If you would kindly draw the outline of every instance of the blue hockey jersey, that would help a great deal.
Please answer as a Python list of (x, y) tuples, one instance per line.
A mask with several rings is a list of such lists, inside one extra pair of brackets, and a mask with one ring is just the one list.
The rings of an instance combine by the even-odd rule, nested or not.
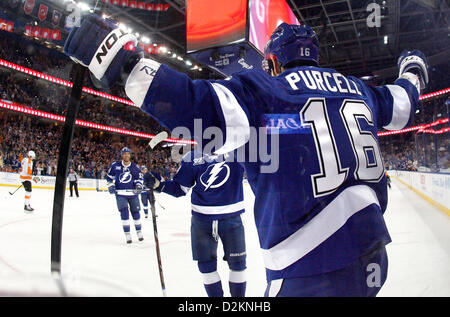
[(158, 190), (176, 197), (184, 196), (192, 187), (191, 200), (192, 213), (210, 220), (221, 219), (237, 215), (245, 211), (243, 195), (243, 168), (239, 162), (226, 160), (226, 155), (205, 155), (200, 152), (195, 151), (191, 151), (184, 156), (180, 167), (173, 179), (161, 183)]
[[(161, 124), (171, 129), (181, 125), (194, 132), (194, 118), (202, 119), (203, 128), (218, 126), (225, 135), (224, 146), (217, 153), (227, 152), (245, 146), (247, 155), (259, 150), (250, 148), (251, 127), (266, 127), (258, 132), (260, 139), (265, 139), (270, 151), (279, 151), (279, 165), (274, 173), (261, 172), (267, 163), (260, 159), (244, 163), (246, 173), (255, 196), (254, 214), (268, 279), (291, 278), (323, 273), (343, 268), (380, 244), (386, 244), (391, 241), (383, 216), (387, 203), (387, 189), (383, 163), (377, 135), (379, 129), (399, 129), (407, 127), (411, 123), (418, 101), (417, 77), (407, 72), (392, 85), (371, 87), (354, 77), (346, 77), (334, 70), (309, 66), (299, 67), (287, 70), (277, 77), (272, 77), (261, 70), (243, 71), (224, 81), (192, 80), (187, 76), (154, 61), (142, 59), (130, 74), (125, 87), (127, 94), (141, 109), (159, 120)], [(269, 139), (279, 137), (273, 148)], [(154, 72), (143, 71), (144, 67), (150, 67)]]
[(139, 167), (135, 163), (131, 162), (126, 167), (122, 161), (113, 162), (106, 176), (107, 183), (113, 183), (116, 188), (116, 194), (124, 196), (131, 196), (136, 195), (132, 191), (138, 183), (143, 185), (143, 175)]

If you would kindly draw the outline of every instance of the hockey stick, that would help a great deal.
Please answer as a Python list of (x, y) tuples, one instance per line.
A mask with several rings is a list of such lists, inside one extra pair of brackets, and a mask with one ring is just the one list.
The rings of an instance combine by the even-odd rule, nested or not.
[[(76, 117), (79, 111), (83, 80), (85, 79), (86, 68), (79, 64), (74, 64), (72, 68), (74, 75), (73, 85), (68, 105), (67, 112), (60, 145), (56, 179), (53, 206), (52, 221), (51, 244), (51, 271), (55, 277), (61, 278), (61, 254), (62, 232), (64, 205), (69, 156), (72, 144)], [(63, 283), (58, 283), (61, 287), (63, 291)]]
[(20, 186), (16, 188), (16, 189), (13, 193), (9, 192), (10, 195), (14, 195), (23, 185), (22, 183)]
[[(131, 189), (127, 189), (123, 190), (117, 190), (115, 191), (119, 193), (121, 192), (130, 193), (128, 192), (136, 193), (136, 191)], [(144, 193), (153, 191), (153, 189), (145, 188), (140, 192), (143, 193)], [(155, 197), (155, 200), (162, 209), (165, 210), (165, 208)]]
[[(163, 274), (161, 258), (160, 251), (158, 235), (157, 230), (156, 215), (155, 200), (153, 189), (150, 189), (150, 201), (152, 216), (155, 244), (158, 263), (158, 266), (161, 284), (163, 296), (165, 297), (167, 296), (165, 287), (165, 283)], [(151, 165), (152, 155), (152, 151), (157, 144), (158, 144), (168, 137), (168, 132), (161, 132), (154, 137), (149, 143), (150, 149), (148, 152), (150, 167)]]

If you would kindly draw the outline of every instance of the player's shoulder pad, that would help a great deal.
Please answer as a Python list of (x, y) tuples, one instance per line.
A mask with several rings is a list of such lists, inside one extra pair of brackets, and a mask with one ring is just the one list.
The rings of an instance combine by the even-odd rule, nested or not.
[(233, 75), (228, 81), (238, 80), (241, 82), (255, 82), (259, 83), (264, 82), (269, 82), (275, 77), (272, 77), (266, 73), (266, 72), (261, 69), (253, 69), (249, 70), (244, 70), (234, 74)]
[(122, 163), (119, 161), (114, 161), (113, 163), (112, 161), (111, 167), (117, 166), (118, 165)]

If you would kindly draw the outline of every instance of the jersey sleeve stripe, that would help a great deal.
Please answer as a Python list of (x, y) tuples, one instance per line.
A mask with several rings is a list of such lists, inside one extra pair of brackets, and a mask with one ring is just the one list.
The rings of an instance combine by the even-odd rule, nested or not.
[(247, 143), (250, 138), (250, 127), (248, 118), (235, 96), (229, 89), (222, 85), (217, 83), (211, 83), (212, 86), (218, 98), (220, 106), (225, 122), (225, 142), (223, 146), (214, 153), (219, 154), (224, 154), (232, 151)]
[(302, 258), (317, 247), (345, 225), (348, 219), (363, 209), (373, 204), (380, 205), (375, 191), (371, 188), (365, 185), (357, 185), (345, 189), (309, 222), (284, 240), (269, 249), (262, 249), (263, 257), (266, 268), (272, 270), (280, 270), (284, 269)]
[(152, 82), (161, 64), (157, 62), (150, 59), (141, 59), (135, 66), (127, 79), (125, 87), (125, 91), (127, 95), (137, 106), (141, 107)]
[(180, 187), (183, 191), (183, 192), (187, 194), (189, 192), (190, 188), (191, 187), (188, 187), (180, 185)]
[(398, 85), (386, 85), (387, 89), (388, 88), (393, 99), (393, 103), (392, 118), (389, 124), (383, 127), (388, 130), (392, 130), (403, 129), (408, 123), (410, 119), (411, 113), (411, 102), (409, 97), (405, 89)]

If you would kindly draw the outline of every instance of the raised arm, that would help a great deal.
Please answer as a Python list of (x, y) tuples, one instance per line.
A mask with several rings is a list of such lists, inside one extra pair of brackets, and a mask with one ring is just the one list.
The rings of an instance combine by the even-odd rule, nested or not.
[(389, 130), (403, 129), (411, 125), (419, 100), (420, 92), (425, 88), (428, 81), (428, 74), (426, 58), (420, 51), (404, 51), (401, 55), (398, 62), (399, 70), (399, 77), (393, 85), (387, 85), (379, 87), (373, 87), (365, 86), (375, 103), (377, 111), (377, 121), (379, 129), (383, 128)]
[(194, 119), (201, 119), (203, 128), (214, 126), (220, 128), (224, 135), (224, 145), (221, 152), (225, 153), (237, 148), (246, 143), (250, 137), (249, 116), (248, 106), (252, 98), (252, 93), (247, 91), (238, 80), (220, 81), (192, 80), (185, 74), (176, 71), (151, 59), (143, 58), (142, 50), (138, 47), (133, 51), (123, 49), (124, 44), (137, 41), (133, 34), (124, 34), (112, 20), (105, 20), (95, 15), (90, 15), (84, 19), (80, 27), (74, 28), (65, 43), (64, 52), (74, 60), (88, 67), (95, 80), (105, 86), (110, 86), (117, 82), (125, 85), (125, 90), (129, 98), (139, 106), (144, 111), (158, 120), (160, 124), (172, 130), (177, 127), (186, 127), (194, 136)]

